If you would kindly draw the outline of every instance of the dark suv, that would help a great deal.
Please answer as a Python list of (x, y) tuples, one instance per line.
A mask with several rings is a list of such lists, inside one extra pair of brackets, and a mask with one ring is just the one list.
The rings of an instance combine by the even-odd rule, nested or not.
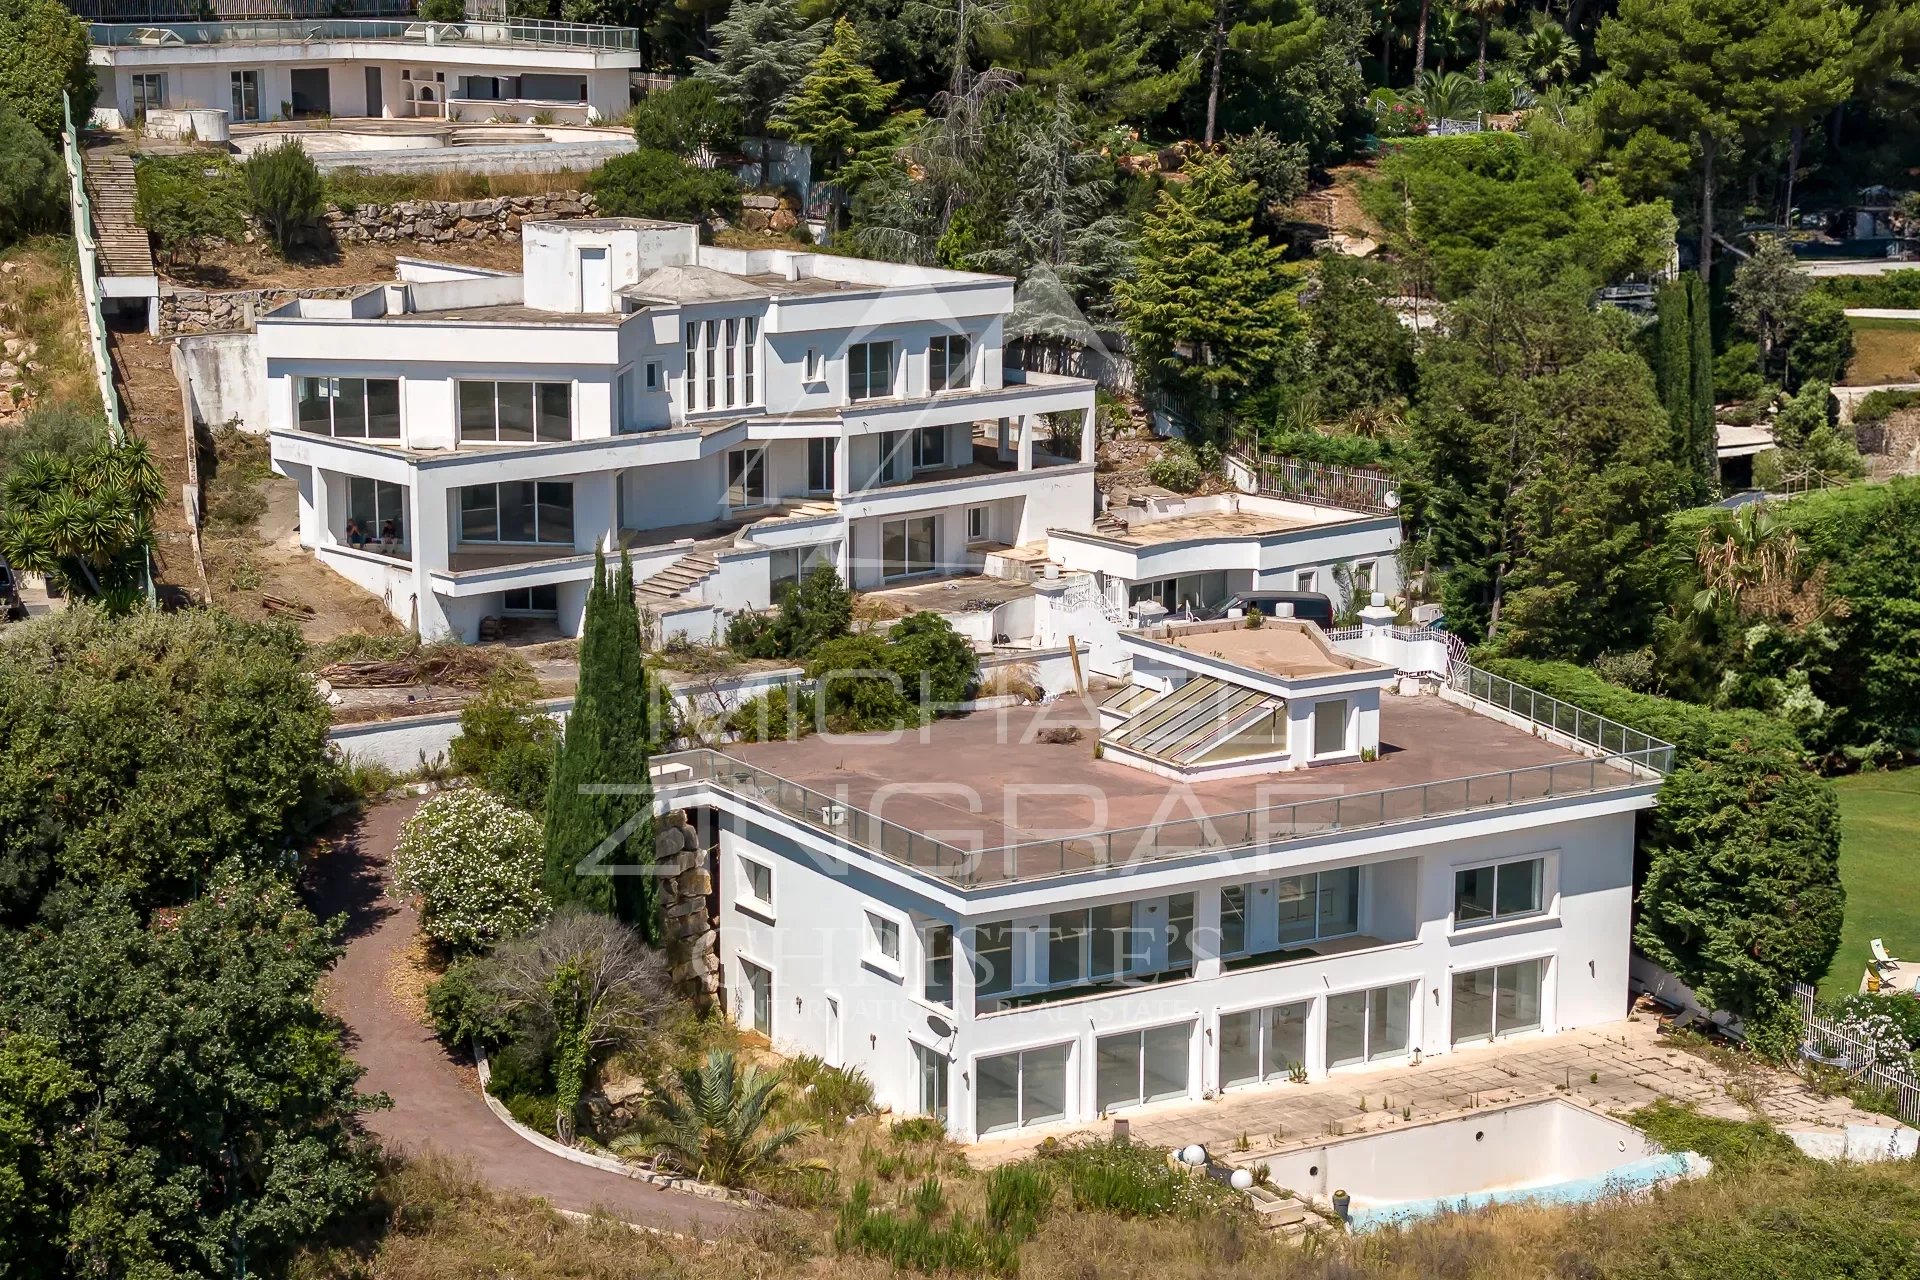
[(1276, 618), (1286, 612), (1280, 606), (1291, 605), (1291, 617), (1317, 624), (1324, 630), (1332, 628), (1334, 620), (1333, 606), (1328, 596), (1319, 593), (1294, 591), (1249, 591), (1236, 593), (1211, 612), (1211, 616), (1224, 619), (1231, 610), (1238, 609), (1244, 613), (1257, 612)]

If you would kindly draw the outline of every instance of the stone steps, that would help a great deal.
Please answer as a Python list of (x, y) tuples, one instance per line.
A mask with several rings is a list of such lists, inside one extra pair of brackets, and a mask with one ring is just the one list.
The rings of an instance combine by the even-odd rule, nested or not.
[(711, 552), (697, 551), (683, 556), (635, 586), (635, 599), (641, 606), (657, 608), (685, 603), (688, 594), (717, 572), (717, 560)]

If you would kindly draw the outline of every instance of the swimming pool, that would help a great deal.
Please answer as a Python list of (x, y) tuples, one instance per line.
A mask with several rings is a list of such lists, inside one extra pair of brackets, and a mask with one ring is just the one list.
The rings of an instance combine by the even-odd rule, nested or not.
[(1357, 1231), (1389, 1223), (1411, 1221), (1445, 1211), (1520, 1200), (1570, 1204), (1638, 1190), (1705, 1172), (1710, 1163), (1693, 1153), (1668, 1153), (1635, 1128), (1568, 1100), (1555, 1098), (1475, 1111), (1468, 1115), (1404, 1126), (1291, 1151), (1256, 1162), (1266, 1164), (1272, 1186), (1287, 1188), (1303, 1199), (1346, 1191), (1350, 1196), (1349, 1224)]

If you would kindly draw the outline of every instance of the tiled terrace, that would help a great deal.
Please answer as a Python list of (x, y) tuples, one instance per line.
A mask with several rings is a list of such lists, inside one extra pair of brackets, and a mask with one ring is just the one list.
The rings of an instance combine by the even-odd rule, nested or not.
[[(1416, 1065), (1396, 1065), (1304, 1085), (1281, 1084), (1230, 1092), (1210, 1102), (1160, 1104), (1126, 1112), (1134, 1141), (1167, 1148), (1199, 1142), (1219, 1159), (1245, 1166), (1289, 1148), (1482, 1108), (1563, 1095), (1610, 1113), (1626, 1113), (1665, 1097), (1694, 1104), (1704, 1113), (1740, 1120), (1761, 1116), (1782, 1127), (1895, 1124), (1890, 1118), (1860, 1110), (1844, 1097), (1822, 1098), (1794, 1075), (1755, 1063), (1735, 1073), (1663, 1039), (1652, 1015), (1637, 1015), (1625, 1021), (1576, 1032), (1462, 1049)], [(967, 1150), (973, 1164), (989, 1167), (1022, 1157), (1056, 1129), (978, 1143)], [(1234, 1150), (1243, 1134), (1250, 1149)]]

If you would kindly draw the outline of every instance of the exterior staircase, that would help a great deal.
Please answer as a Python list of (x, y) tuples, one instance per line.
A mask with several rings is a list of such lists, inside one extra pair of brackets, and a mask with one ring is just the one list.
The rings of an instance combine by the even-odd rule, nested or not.
[(1109, 510), (1104, 510), (1095, 517), (1093, 524), (1093, 533), (1105, 536), (1124, 536), (1129, 530), (1127, 523), (1116, 516)]
[(717, 572), (718, 566), (714, 553), (709, 550), (696, 550), (682, 556), (635, 586), (635, 599), (639, 607), (659, 612), (668, 610), (688, 602), (687, 596)]
[(96, 155), (85, 160), (85, 178), (91, 205), (93, 233), (99, 249), (102, 274), (110, 276), (147, 277), (156, 273), (148, 232), (135, 221), (136, 188), (133, 156), (126, 154)]

